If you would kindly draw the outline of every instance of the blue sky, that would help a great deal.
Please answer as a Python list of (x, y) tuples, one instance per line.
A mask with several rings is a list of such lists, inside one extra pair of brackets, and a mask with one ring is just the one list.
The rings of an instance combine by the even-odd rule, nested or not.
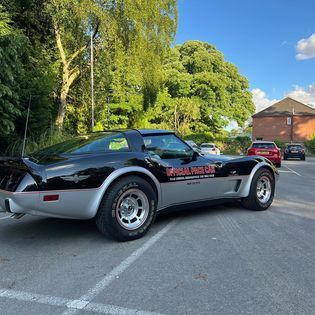
[[(206, 41), (213, 44), (224, 53), (226, 59), (236, 65), (242, 74), (248, 78), (251, 90), (254, 91), (254, 99), (258, 108), (265, 107), (271, 103), (288, 95), (310, 104), (315, 104), (315, 35), (311, 37), (315, 32), (315, 0), (219, 0), (178, 0), (179, 12), (179, 22), (176, 39), (176, 45), (192, 39)], [(306, 39), (299, 44), (300, 52), (306, 54), (297, 58), (297, 43), (303, 39)]]

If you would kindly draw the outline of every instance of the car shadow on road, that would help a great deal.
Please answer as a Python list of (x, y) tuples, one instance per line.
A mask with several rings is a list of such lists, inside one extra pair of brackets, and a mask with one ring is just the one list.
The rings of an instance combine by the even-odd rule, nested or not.
[[(18, 220), (8, 219), (7, 224), (2, 224), (0, 231), (1, 241), (7, 244), (20, 242), (24, 246), (35, 246), (33, 244), (54, 243), (54, 245), (69, 243), (74, 241), (78, 242), (93, 239), (93, 243), (108, 244), (117, 243), (117, 242), (103, 235), (99, 232), (93, 219), (91, 220), (78, 220), (49, 218), (45, 218), (26, 216)], [(163, 213), (158, 213), (154, 224), (151, 230), (158, 230), (172, 220), (177, 219), (188, 221), (194, 218), (198, 219), (203, 218), (215, 217), (220, 214), (225, 213), (223, 214), (248, 211), (243, 208), (236, 202), (220, 203), (209, 206), (204, 206), (196, 208), (176, 209)]]
[(49, 218), (25, 217), (17, 221), (13, 220), (7, 224), (2, 226), (0, 231), (1, 237), (1, 242), (4, 241), (7, 243), (19, 241), (22, 241), (25, 246), (28, 242), (33, 243), (34, 241), (39, 242), (52, 241), (56, 243), (70, 241), (74, 239), (89, 239), (93, 238), (97, 243), (99, 241), (104, 243), (105, 238), (99, 233), (93, 220), (79, 220), (61, 219)]
[(169, 210), (171, 211), (158, 213), (156, 220), (156, 223), (161, 223), (175, 219), (189, 220), (193, 217), (209, 217), (213, 216), (214, 217), (223, 213), (225, 214), (229, 213), (242, 212), (250, 211), (245, 209), (241, 206), (239, 202), (235, 201), (228, 202), (218, 202), (211, 205), (197, 207), (195, 208), (192, 207), (183, 209), (178, 208)]

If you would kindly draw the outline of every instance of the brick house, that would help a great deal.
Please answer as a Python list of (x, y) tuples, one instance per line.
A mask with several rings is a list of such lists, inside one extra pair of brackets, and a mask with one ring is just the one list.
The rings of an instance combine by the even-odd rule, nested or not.
[(257, 113), (252, 116), (253, 120), (253, 125), (252, 140), (266, 140), (273, 141), (277, 139), (287, 143), (301, 143), (310, 139), (315, 132), (315, 109), (291, 98), (288, 97)]

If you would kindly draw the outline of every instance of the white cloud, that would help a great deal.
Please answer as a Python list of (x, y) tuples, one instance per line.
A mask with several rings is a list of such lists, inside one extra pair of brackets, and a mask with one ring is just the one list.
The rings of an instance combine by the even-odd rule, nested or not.
[[(310, 85), (305, 88), (298, 86), (294, 86), (294, 90), (291, 91), (285, 94), (283, 98), (290, 97), (307, 105), (311, 106), (315, 109), (315, 83)], [(256, 107), (256, 113), (261, 111), (279, 101), (281, 100), (276, 99), (269, 99), (267, 95), (264, 91), (259, 88), (255, 88), (251, 90), (253, 97), (253, 101)], [(235, 121), (231, 121), (225, 129), (229, 131), (233, 129), (238, 129), (239, 127)]]
[(304, 60), (308, 59), (315, 58), (315, 34), (312, 34), (309, 38), (305, 39), (304, 38), (298, 41), (296, 45), (296, 52), (297, 50), (296, 59), (299, 60)]
[(269, 99), (264, 91), (258, 88), (256, 88), (251, 91), (253, 95), (253, 101), (256, 107), (256, 112), (259, 112), (270, 106), (278, 101), (277, 99), (273, 99), (271, 100)]
[[(295, 86), (293, 90), (285, 94), (284, 97), (290, 97), (307, 105), (309, 105), (315, 108), (315, 83), (310, 85), (305, 88), (299, 86)], [(253, 101), (256, 107), (256, 112), (259, 112), (279, 101), (280, 100), (274, 99), (269, 99), (264, 91), (258, 88), (256, 88), (251, 91), (253, 95)]]
[(310, 106), (315, 107), (315, 84), (311, 84), (313, 85), (310, 85), (305, 88), (299, 86), (295, 86), (295, 89), (287, 94), (286, 96), (292, 97), (292, 98), (297, 100), (307, 105), (312, 105)]

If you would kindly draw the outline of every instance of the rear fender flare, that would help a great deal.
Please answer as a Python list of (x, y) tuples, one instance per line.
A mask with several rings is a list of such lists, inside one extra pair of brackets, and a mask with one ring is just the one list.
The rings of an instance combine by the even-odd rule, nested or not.
[(137, 173), (140, 175), (145, 175), (149, 177), (152, 181), (156, 187), (152, 187), (157, 191), (158, 203), (158, 208), (161, 200), (161, 189), (160, 184), (157, 178), (148, 170), (142, 167), (132, 166), (131, 167), (127, 167), (116, 170), (113, 172), (107, 177), (98, 191), (93, 201), (92, 208), (91, 206), (92, 212), (93, 212), (91, 217), (95, 216), (98, 210), (103, 197), (105, 194), (107, 190), (111, 185), (112, 183), (121, 177), (126, 176), (129, 174), (132, 175), (137, 175)]

